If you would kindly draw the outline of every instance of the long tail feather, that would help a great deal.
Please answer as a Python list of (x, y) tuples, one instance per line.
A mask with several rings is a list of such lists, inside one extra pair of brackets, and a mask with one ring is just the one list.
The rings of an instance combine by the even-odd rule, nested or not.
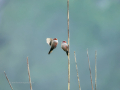
[(68, 51), (66, 51), (67, 57), (68, 55)]
[(49, 52), (47, 53), (50, 54), (54, 48), (52, 47), (51, 47)]

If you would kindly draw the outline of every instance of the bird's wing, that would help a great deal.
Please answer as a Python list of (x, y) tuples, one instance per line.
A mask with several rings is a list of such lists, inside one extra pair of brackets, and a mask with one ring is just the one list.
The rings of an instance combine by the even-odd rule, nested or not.
[(51, 45), (53, 41), (53, 39), (51, 38), (47, 38), (46, 41), (48, 44), (48, 45), (52, 46)]

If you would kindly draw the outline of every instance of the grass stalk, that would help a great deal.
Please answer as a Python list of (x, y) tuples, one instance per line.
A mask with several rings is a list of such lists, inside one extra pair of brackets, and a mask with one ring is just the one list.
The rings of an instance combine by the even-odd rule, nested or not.
[(96, 90), (97, 84), (96, 79), (97, 81), (97, 51), (95, 51), (95, 90)]
[(13, 89), (9, 80), (4, 70), (4, 73), (9, 84), (12, 90), (13, 90)]
[(91, 70), (90, 65), (89, 57), (88, 52), (88, 48), (87, 50), (87, 54), (89, 66), (90, 75), (91, 81), (92, 90), (94, 90), (92, 80)]
[(69, 0), (67, 0), (67, 19), (68, 31), (68, 90), (70, 90), (70, 52), (69, 47), (70, 49), (69, 44)]
[(81, 90), (79, 77), (77, 64), (75, 51), (74, 50), (74, 55), (76, 67), (77, 75), (78, 82), (79, 86), (79, 90)]
[(27, 56), (27, 61), (28, 73), (30, 86), (30, 90), (32, 90), (32, 87), (30, 75), (29, 65), (28, 58)]

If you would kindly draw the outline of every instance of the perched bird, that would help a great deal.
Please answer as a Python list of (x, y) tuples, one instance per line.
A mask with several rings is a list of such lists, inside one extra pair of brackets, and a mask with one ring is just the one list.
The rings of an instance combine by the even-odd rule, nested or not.
[(61, 47), (66, 53), (68, 56), (68, 43), (67, 45), (66, 41), (62, 41), (61, 46)]
[(51, 47), (48, 53), (49, 55), (53, 50), (54, 49), (57, 47), (58, 42), (57, 38), (51, 39), (53, 38), (47, 38), (46, 41), (48, 44), (48, 45), (52, 46)]

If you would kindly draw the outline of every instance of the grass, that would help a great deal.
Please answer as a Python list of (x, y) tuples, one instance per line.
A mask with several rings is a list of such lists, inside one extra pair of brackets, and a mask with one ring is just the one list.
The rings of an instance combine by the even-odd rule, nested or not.
[(69, 47), (70, 49), (69, 45), (70, 47), (69, 42), (69, 0), (67, 0), (67, 19), (68, 31), (68, 90), (70, 90), (70, 52)]
[(27, 63), (28, 73), (30, 86), (30, 90), (32, 90), (32, 87), (30, 74), (29, 66), (28, 57), (27, 58)]
[(13, 90), (12, 86), (4, 70), (4, 73), (9, 84), (12, 90)]
[(78, 83), (79, 87), (79, 90), (81, 90), (79, 77), (77, 64), (75, 51), (74, 50), (74, 55), (76, 67), (77, 75)]
[[(70, 44), (69, 41), (70, 43), (69, 30), (69, 0), (67, 0), (67, 18), (68, 32), (68, 90), (70, 90)], [(95, 50), (95, 90), (96, 90), (96, 86), (97, 86), (96, 82), (97, 74), (97, 68), (96, 70), (97, 66), (96, 61), (97, 53)], [(76, 65), (77, 77), (79, 86), (79, 90), (81, 90), (79, 77), (77, 64), (75, 51), (74, 53), (75, 61)], [(32, 86), (30, 74), (29, 66), (28, 57), (27, 58), (27, 63), (28, 73), (30, 86), (30, 90), (32, 90)], [(88, 48), (87, 50), (87, 54), (89, 66), (90, 75), (91, 81), (92, 90), (94, 90), (92, 80), (91, 70), (90, 65), (89, 57), (88, 52)], [(9, 84), (12, 90), (13, 90), (13, 89), (6, 74), (4, 70), (4, 73)]]

